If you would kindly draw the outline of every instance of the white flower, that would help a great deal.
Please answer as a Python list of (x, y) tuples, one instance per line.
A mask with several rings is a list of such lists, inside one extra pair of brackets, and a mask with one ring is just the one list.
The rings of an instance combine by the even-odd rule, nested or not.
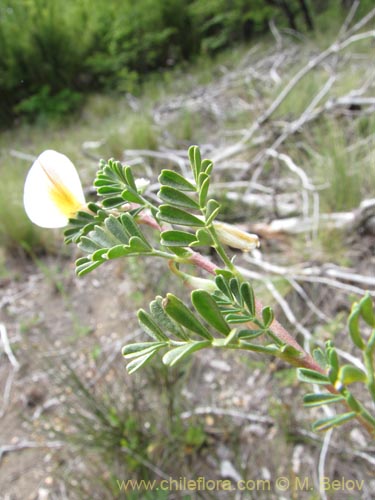
[(232, 225), (215, 221), (214, 226), (215, 230), (220, 241), (222, 243), (241, 250), (244, 252), (248, 252), (260, 246), (259, 239), (257, 235), (243, 231)]
[(135, 179), (135, 182), (137, 190), (140, 194), (144, 193), (144, 192), (150, 184), (150, 180), (143, 178), (137, 178), (139, 179)]
[(64, 155), (52, 150), (45, 150), (37, 159), (32, 166), (26, 178), (24, 189), (24, 207), (27, 214), (31, 221), (41, 227), (48, 228), (55, 228), (67, 226), (69, 218), (74, 216), (80, 209), (84, 208), (86, 203), (81, 183), (77, 172), (72, 162)]

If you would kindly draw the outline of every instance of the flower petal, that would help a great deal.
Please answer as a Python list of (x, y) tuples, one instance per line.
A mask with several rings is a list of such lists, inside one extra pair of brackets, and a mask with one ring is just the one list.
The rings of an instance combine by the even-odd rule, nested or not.
[(52, 150), (45, 150), (37, 159), (32, 166), (26, 178), (24, 189), (24, 206), (27, 214), (31, 221), (40, 226), (46, 228), (55, 228), (67, 225), (68, 219), (72, 216), (86, 204), (81, 183), (77, 172), (72, 162), (64, 155)]

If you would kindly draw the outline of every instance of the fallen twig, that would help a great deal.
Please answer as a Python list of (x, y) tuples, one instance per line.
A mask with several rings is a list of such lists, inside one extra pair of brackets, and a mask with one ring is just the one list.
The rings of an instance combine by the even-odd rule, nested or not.
[(7, 356), (9, 361), (13, 367), (16, 371), (20, 369), (20, 365), (18, 361), (14, 355), (12, 350), (10, 344), (7, 334), (6, 328), (4, 324), (0, 322), (0, 336), (4, 349), (4, 351)]

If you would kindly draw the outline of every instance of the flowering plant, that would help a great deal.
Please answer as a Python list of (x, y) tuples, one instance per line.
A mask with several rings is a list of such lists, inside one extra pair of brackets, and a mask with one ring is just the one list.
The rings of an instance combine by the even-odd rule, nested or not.
[[(350, 386), (356, 382), (366, 386), (371, 398), (375, 402), (374, 354), (375, 348), (375, 316), (372, 301), (368, 294), (353, 305), (348, 324), (351, 340), (363, 357), (363, 364), (342, 364), (332, 342), (328, 340), (325, 349), (316, 348), (312, 355), (304, 350), (290, 334), (275, 318), (271, 307), (262, 305), (255, 296), (253, 288), (244, 278), (228, 253), (227, 246), (249, 252), (260, 246), (258, 237), (218, 220), (220, 205), (209, 193), (213, 162), (202, 158), (198, 146), (192, 146), (189, 150), (191, 177), (187, 178), (171, 168), (162, 170), (159, 176), (160, 188), (157, 201), (147, 193), (147, 181), (135, 179), (131, 168), (113, 160), (101, 161), (94, 184), (98, 197), (98, 202), (86, 202), (77, 172), (68, 158), (54, 151), (44, 151), (34, 163), (26, 179), (24, 195), (25, 210), (32, 221), (43, 227), (65, 227), (65, 243), (76, 243), (84, 255), (76, 261), (76, 273), (80, 277), (110, 260), (130, 256), (152, 256), (167, 260), (171, 271), (193, 289), (189, 305), (172, 293), (154, 298), (148, 310), (140, 309), (137, 314), (140, 325), (151, 340), (127, 345), (123, 349), (124, 358), (129, 361), (127, 368), (131, 374), (148, 363), (161, 351), (164, 365), (172, 366), (198, 350), (212, 348), (252, 351), (279, 358), (297, 368), (299, 380), (324, 388), (307, 394), (303, 400), (307, 407), (340, 404), (340, 413), (316, 421), (312, 427), (316, 430), (326, 430), (356, 418), (374, 437), (375, 433), (375, 419), (366, 404), (361, 402), (353, 393)], [(222, 263), (219, 267), (198, 250), (206, 247), (213, 248)], [(207, 272), (212, 277), (208, 279), (190, 274), (192, 266)], [(143, 229), (148, 225), (154, 230), (151, 235)]]

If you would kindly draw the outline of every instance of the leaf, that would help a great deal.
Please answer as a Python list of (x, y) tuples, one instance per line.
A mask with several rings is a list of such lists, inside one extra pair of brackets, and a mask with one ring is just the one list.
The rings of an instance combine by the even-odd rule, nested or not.
[(183, 302), (174, 295), (169, 293), (165, 301), (163, 301), (163, 305), (164, 309), (168, 315), (178, 323), (184, 326), (189, 330), (194, 332), (203, 337), (210, 340), (213, 338), (209, 331), (199, 321)]
[(134, 203), (138, 203), (142, 205), (144, 205), (144, 201), (141, 195), (135, 190), (130, 187), (126, 187), (121, 193), (121, 196), (124, 201), (126, 201)]
[(164, 310), (162, 304), (163, 298), (159, 296), (154, 299), (150, 304), (150, 311), (153, 318), (163, 331), (168, 331), (174, 335), (178, 338), (184, 340), (189, 340), (188, 336), (181, 327), (168, 316)]
[(130, 238), (129, 243), (129, 247), (132, 253), (147, 253), (152, 251), (152, 247), (142, 238), (142, 239), (137, 236), (134, 236)]
[(202, 349), (211, 345), (211, 341), (200, 341), (198, 342), (192, 342), (178, 347), (169, 351), (163, 356), (162, 360), (164, 364), (168, 366), (172, 366), (183, 359), (183, 358), (196, 351)]
[(119, 196), (115, 197), (110, 197), (103, 200), (102, 204), (104, 208), (114, 208), (120, 206), (124, 204), (124, 198)]
[(159, 326), (145, 310), (140, 309), (137, 314), (138, 320), (140, 325), (148, 335), (149, 335), (154, 339), (158, 341), (168, 341), (168, 337), (164, 333)]
[(359, 327), (359, 321), (361, 309), (359, 303), (354, 303), (352, 307), (351, 313), (348, 319), (348, 326), (350, 335), (353, 342), (359, 349), (364, 350), (366, 345), (362, 339)]
[[(188, 151), (189, 160), (190, 162), (191, 168), (193, 172), (195, 181), (197, 182), (200, 171), (200, 154), (198, 146), (191, 146)], [(196, 163), (196, 158), (198, 161), (198, 166)]]
[(242, 296), (240, 292), (240, 288), (239, 283), (237, 278), (231, 278), (229, 282), (229, 286), (232, 294), (235, 298), (238, 304), (242, 306), (243, 306), (243, 300)]
[(205, 229), (200, 228), (202, 229), (197, 230), (196, 233), (196, 238), (194, 242), (189, 245), (190, 247), (205, 246), (211, 246), (213, 245), (213, 241), (211, 236), (209, 232)]
[(92, 261), (98, 261), (102, 263), (106, 258), (106, 254), (108, 249), (104, 248), (96, 251), (92, 254), (91, 255), (90, 257)]
[(120, 243), (124, 244), (128, 244), (129, 240), (128, 236), (125, 231), (123, 224), (121, 224), (117, 218), (112, 215), (110, 215), (105, 221), (105, 225), (106, 227)]
[(326, 404), (331, 404), (342, 401), (345, 399), (342, 395), (338, 395), (327, 393), (311, 393), (305, 395), (303, 399), (304, 406), (309, 407), (313, 407), (320, 406)]
[(365, 321), (369, 326), (374, 327), (375, 327), (375, 321), (374, 308), (371, 296), (367, 292), (366, 294), (360, 301), (360, 305), (362, 316)]
[[(109, 233), (108, 233), (101, 227), (96, 225), (94, 229), (88, 234), (88, 238), (89, 238), (94, 242), (101, 248), (109, 248), (117, 244), (118, 242), (114, 236)], [(80, 246), (79, 243), (78, 246)]]
[(191, 209), (195, 209), (195, 210), (199, 209), (199, 205), (194, 199), (175, 188), (167, 186), (162, 186), (158, 194), (159, 198), (165, 202), (171, 205)]
[(206, 159), (204, 159), (201, 163), (201, 171), (204, 172), (209, 175), (211, 174), (213, 168), (213, 164), (212, 160)]
[(193, 215), (181, 209), (176, 208), (169, 205), (161, 205), (159, 208), (159, 215), (160, 219), (172, 224), (176, 224), (180, 225), (200, 227), (205, 226), (205, 222)]
[(228, 335), (230, 331), (230, 327), (229, 327), (221, 313), (219, 308), (215, 301), (211, 296), (206, 290), (194, 290), (191, 294), (192, 303), (197, 311), (204, 320), (218, 331), (224, 335)]
[(313, 356), (314, 360), (318, 363), (321, 368), (326, 369), (327, 363), (326, 355), (322, 349), (321, 348), (317, 348), (313, 350)]
[(124, 346), (122, 350), (122, 354), (126, 359), (130, 359), (142, 356), (151, 352), (155, 350), (155, 349), (159, 349), (166, 346), (166, 342), (143, 342), (131, 344)]
[(333, 346), (332, 342), (328, 340), (326, 351), (327, 351), (328, 369), (329, 367), (328, 376), (332, 384), (335, 384), (337, 377), (339, 369), (339, 361), (337, 353)]
[(98, 187), (97, 190), (98, 195), (102, 196), (109, 195), (117, 195), (121, 193), (122, 189), (117, 184), (107, 185), (105, 182), (104, 185)]
[(99, 265), (100, 267), (101, 262), (93, 262), (90, 260), (86, 259), (86, 262), (82, 262), (82, 263), (76, 266), (76, 272), (77, 276), (81, 277), (97, 268)]
[(312, 426), (313, 431), (323, 431), (343, 424), (352, 419), (356, 416), (356, 412), (350, 412), (340, 415), (321, 419), (315, 422)]
[(161, 173), (158, 179), (160, 184), (172, 187), (180, 190), (181, 191), (196, 191), (195, 186), (182, 176), (178, 173), (170, 170), (161, 170)]
[(336, 351), (333, 346), (332, 342), (328, 341), (330, 342), (327, 342), (327, 354), (329, 365), (336, 370), (338, 370), (339, 366), (339, 359)]
[(199, 177), (198, 175), (198, 180), (197, 184), (200, 192), (202, 185), (205, 181), (209, 180), (209, 176), (204, 172), (200, 172)]
[(107, 251), (106, 255), (108, 259), (114, 259), (123, 257), (129, 255), (131, 252), (129, 247), (125, 245), (118, 245), (113, 247)]
[(298, 379), (303, 382), (306, 382), (316, 384), (321, 384), (326, 385), (330, 383), (330, 382), (327, 376), (317, 371), (305, 368), (299, 368), (297, 371)]
[(156, 349), (152, 351), (152, 352), (139, 357), (133, 360), (129, 363), (127, 364), (126, 368), (129, 374), (131, 374), (145, 365), (154, 357), (158, 350), (159, 349)]
[(247, 282), (245, 282), (241, 284), (240, 289), (240, 293), (243, 300), (248, 310), (252, 316), (255, 316), (256, 311), (255, 306), (255, 299), (254, 292), (252, 286)]
[(130, 188), (132, 188), (133, 191), (137, 192), (137, 188), (132, 171), (131, 167), (130, 166), (127, 166), (123, 167), (123, 172), (127, 183)]
[(272, 308), (268, 306), (267, 306), (262, 309), (262, 317), (264, 324), (265, 329), (268, 329), (272, 323), (274, 319), (274, 314)]
[(245, 323), (250, 321), (254, 318), (252, 316), (241, 314), (234, 314), (231, 312), (225, 316), (226, 321), (229, 323)]
[(232, 278), (234, 278), (234, 276), (233, 272), (226, 269), (216, 269), (215, 272), (216, 275), (219, 276), (223, 276), (225, 280), (229, 281)]
[(254, 339), (264, 334), (264, 330), (256, 330), (246, 329), (238, 332), (238, 338), (241, 339)]
[(221, 292), (227, 297), (231, 300), (232, 300), (233, 296), (227, 281), (224, 277), (223, 275), (218, 275), (215, 279), (215, 281), (216, 285)]
[(212, 223), (212, 222), (216, 217), (219, 213), (221, 206), (216, 200), (212, 199), (211, 199), (207, 202), (206, 215), (206, 224), (208, 225)]
[(146, 239), (141, 231), (138, 226), (134, 219), (129, 213), (124, 213), (126, 214), (121, 215), (120, 219), (121, 223), (124, 227), (129, 236), (130, 237), (134, 236), (138, 238), (143, 241), (144, 244), (150, 249), (151, 249), (151, 247), (148, 243)]
[(97, 243), (93, 241), (89, 238), (85, 236), (82, 236), (79, 243), (78, 242), (78, 247), (84, 252), (89, 253), (93, 253), (102, 247)]
[(200, 150), (198, 146), (194, 146), (193, 148), (194, 156), (194, 163), (197, 173), (197, 177), (198, 177), (201, 170), (201, 157)]
[(200, 187), (199, 196), (199, 205), (202, 209), (203, 208), (205, 207), (210, 183), (210, 179), (207, 175), (207, 178), (205, 179)]
[(345, 386), (355, 382), (360, 382), (367, 383), (367, 377), (366, 373), (359, 368), (355, 366), (346, 364), (340, 368), (338, 376), (338, 380)]
[(168, 230), (170, 231), (165, 231), (161, 233), (161, 244), (165, 246), (180, 246), (184, 247), (188, 246), (196, 241), (195, 235), (187, 232), (175, 230)]

